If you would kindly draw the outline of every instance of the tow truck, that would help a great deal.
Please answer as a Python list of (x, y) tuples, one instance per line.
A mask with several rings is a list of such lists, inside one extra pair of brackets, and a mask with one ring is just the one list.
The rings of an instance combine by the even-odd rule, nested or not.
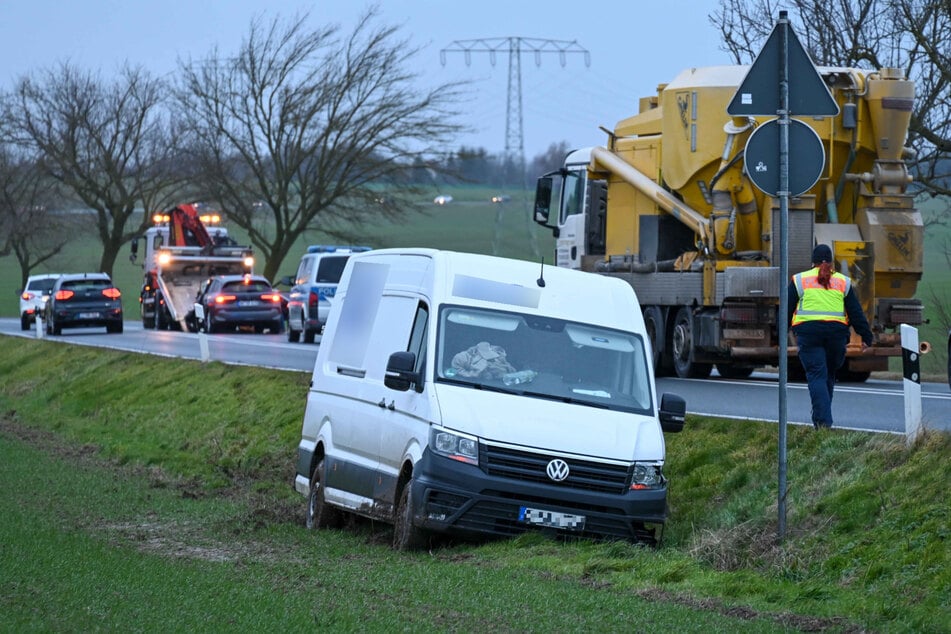
[(186, 317), (192, 309), (197, 293), (202, 282), (212, 276), (234, 274), (252, 274), (254, 264), (253, 249), (239, 245), (220, 224), (220, 214), (202, 211), (204, 206), (198, 203), (180, 205), (152, 216), (153, 224), (142, 237), (132, 239), (130, 261), (135, 263), (138, 255), (138, 241), (143, 238), (145, 245), (145, 256), (142, 263), (144, 275), (139, 298), (143, 328), (162, 330), (195, 330), (195, 324)]

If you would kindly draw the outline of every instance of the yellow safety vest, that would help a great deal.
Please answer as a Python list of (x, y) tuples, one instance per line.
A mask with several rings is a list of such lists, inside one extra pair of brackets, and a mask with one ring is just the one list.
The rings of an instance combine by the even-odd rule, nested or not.
[(794, 313), (792, 322), (793, 326), (809, 321), (833, 321), (845, 324), (849, 324), (845, 310), (845, 298), (851, 287), (851, 279), (840, 273), (833, 272), (828, 289), (824, 288), (818, 281), (818, 267), (793, 276), (793, 280), (800, 299)]

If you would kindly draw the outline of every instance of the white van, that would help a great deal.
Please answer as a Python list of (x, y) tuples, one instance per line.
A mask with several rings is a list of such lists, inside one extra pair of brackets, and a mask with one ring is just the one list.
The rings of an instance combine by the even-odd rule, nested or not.
[(387, 249), (352, 255), (344, 271), (317, 358), (306, 407), (295, 477), (295, 490), (308, 497), (307, 525), (314, 528), (335, 525), (343, 510), (395, 524), (393, 546), (399, 549), (422, 547), (429, 531), (513, 535), (532, 529), (628, 540), (655, 541), (666, 518), (665, 442), (662, 432), (682, 430), (686, 403), (676, 395), (665, 395), (658, 406), (645, 327), (636, 297), (629, 284), (606, 276), (487, 256), (422, 249)]

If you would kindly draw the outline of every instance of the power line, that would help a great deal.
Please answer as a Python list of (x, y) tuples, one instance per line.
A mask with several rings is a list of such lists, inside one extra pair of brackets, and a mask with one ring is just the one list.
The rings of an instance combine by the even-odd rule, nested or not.
[[(558, 54), (560, 66), (565, 67), (568, 54), (584, 54), (586, 67), (590, 67), (590, 53), (574, 40), (570, 41), (519, 37), (455, 40), (439, 52), (441, 64), (445, 66), (447, 53), (464, 53), (466, 66), (470, 66), (472, 53), (488, 53), (491, 65), (495, 66), (497, 53), (508, 53), (508, 76), (505, 147), (504, 163), (514, 165), (520, 175), (523, 197), (524, 215), (533, 253), (537, 258), (538, 254), (536, 241), (531, 229), (526, 199), (523, 193), (527, 190), (522, 107), (521, 57), (523, 52), (533, 54), (536, 66), (540, 66), (543, 54)], [(496, 219), (492, 253), (499, 254), (500, 231), (504, 205), (500, 204)]]

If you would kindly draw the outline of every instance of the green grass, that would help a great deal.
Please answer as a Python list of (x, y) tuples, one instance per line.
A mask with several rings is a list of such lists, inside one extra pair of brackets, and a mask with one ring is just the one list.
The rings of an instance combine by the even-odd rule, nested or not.
[(175, 360), (72, 346), (51, 341), (0, 337), (0, 608), (4, 630), (271, 630), (325, 627), (341, 630), (646, 631), (949, 631), (951, 578), (948, 543), (951, 520), (946, 488), (951, 479), (951, 436), (931, 432), (911, 449), (898, 437), (792, 427), (788, 432), (787, 540), (776, 543), (776, 426), (690, 417), (685, 432), (667, 438), (671, 517), (661, 549), (618, 543), (561, 542), (534, 535), (483, 544), (449, 544), (427, 553), (403, 554), (389, 550), (387, 526), (360, 521), (341, 531), (308, 532), (302, 525), (304, 500), (290, 488), (309, 376), (299, 373)]

